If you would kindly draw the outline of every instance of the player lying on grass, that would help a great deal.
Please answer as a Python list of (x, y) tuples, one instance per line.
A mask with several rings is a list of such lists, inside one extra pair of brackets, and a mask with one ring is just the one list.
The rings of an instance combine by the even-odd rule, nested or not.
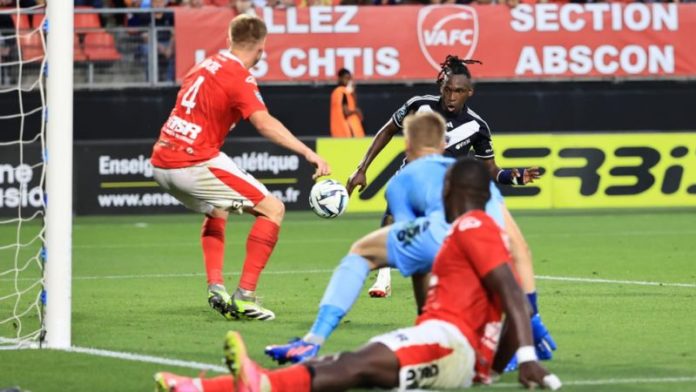
[(276, 392), (341, 391), (353, 388), (415, 389), (426, 388), (436, 389), (465, 388), (478, 383), (491, 383), (515, 353), (519, 364), (519, 380), (525, 387), (546, 386), (556, 389), (561, 388), (560, 380), (542, 367), (536, 358), (530, 326), (528, 302), (516, 279), (511, 257), (506, 244), (506, 235), (483, 209), (490, 196), (489, 179), (484, 166), (478, 161), (466, 158), (457, 162), (448, 170), (442, 196), (445, 202), (447, 222), (455, 221), (434, 263), (425, 307), (413, 327), (401, 329), (375, 337), (361, 349), (294, 365), (283, 369), (265, 370), (249, 358), (240, 334), (232, 331), (226, 335), (225, 358), (232, 375), (209, 379), (180, 377), (169, 373), (159, 373), (155, 376), (159, 390), (183, 392)]
[[(241, 119), (248, 119), (262, 136), (304, 157), (316, 167), (315, 178), (330, 173), (330, 168), (326, 162), (298, 139), (280, 122), (268, 113), (254, 78), (248, 70), (260, 60), (264, 50), (267, 32), (264, 22), (255, 17), (241, 15), (234, 18), (229, 25), (229, 37), (230, 51), (216, 54), (199, 63), (185, 76), (174, 108), (161, 130), (160, 136), (153, 149), (154, 178), (162, 187), (190, 209), (205, 214), (201, 237), (208, 287), (208, 303), (227, 319), (242, 317), (247, 319), (270, 320), (275, 317), (274, 313), (259, 304), (255, 292), (259, 278), (276, 244), (285, 209), (282, 201), (275, 197), (254, 177), (236, 165), (232, 159), (220, 150), (228, 134)], [(230, 211), (240, 213), (245, 212), (255, 216), (256, 220), (247, 238), (245, 260), (237, 289), (231, 297), (224, 286), (223, 271), (226, 223)]]
[[(289, 344), (268, 346), (265, 353), (280, 363), (301, 361), (316, 356), (321, 346), (336, 328), (355, 302), (371, 270), (388, 266), (396, 268), (406, 277), (411, 276), (418, 310), (422, 309), (427, 281), (426, 276), (430, 271), (434, 259), (450, 226), (446, 219), (441, 197), (446, 169), (455, 162), (454, 158), (443, 157), (445, 123), (441, 116), (434, 113), (419, 113), (408, 117), (405, 121), (406, 154), (410, 163), (394, 176), (387, 186), (386, 196), (395, 220), (394, 224), (377, 230), (365, 236), (353, 244), (347, 256), (343, 258), (333, 274), (319, 306), (319, 311), (309, 332), (301, 339), (292, 340)], [(490, 192), (494, 195), (486, 206), (486, 211), (504, 228), (505, 217), (511, 219), (494, 184), (490, 183)], [(545, 339), (550, 338), (546, 329), (537, 316), (538, 340), (540, 351), (547, 351)], [(513, 245), (520, 245), (519, 239), (515, 239)]]
[[(418, 95), (411, 98), (394, 113), (386, 124), (379, 130), (354, 173), (350, 177), (346, 186), (350, 195), (357, 187), (361, 192), (367, 184), (366, 174), (370, 165), (392, 138), (396, 134), (402, 130), (405, 117), (409, 114), (423, 112), (434, 112), (443, 116), (446, 122), (446, 138), (445, 155), (457, 158), (467, 157), (472, 149), (474, 156), (485, 164), (491, 178), (499, 184), (511, 184), (524, 185), (539, 177), (540, 173), (538, 168), (501, 169), (496, 163), (492, 142), (492, 134), (487, 122), (467, 105), (468, 100), (474, 95), (474, 89), (469, 64), (481, 62), (474, 60), (465, 60), (453, 55), (448, 55), (442, 64), (436, 82), (441, 95)], [(368, 291), (371, 297), (384, 297), (391, 294), (391, 280), (389, 267), (379, 270), (375, 283)], [(536, 298), (533, 274), (528, 277), (523, 274), (523, 288), (529, 296), (535, 308)], [(382, 222), (382, 226), (392, 223), (389, 205)]]

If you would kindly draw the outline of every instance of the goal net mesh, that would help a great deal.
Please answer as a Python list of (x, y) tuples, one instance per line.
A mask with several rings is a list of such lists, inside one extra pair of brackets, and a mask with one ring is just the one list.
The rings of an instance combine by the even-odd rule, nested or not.
[(44, 87), (46, 66), (45, 10), (41, 7), (21, 8), (18, 1), (16, 7), (0, 10), (0, 349), (37, 345), (43, 338), (43, 308), (45, 297), (43, 286), (44, 240), (44, 223), (46, 200), (44, 189), (45, 171), (45, 128), (47, 112)]

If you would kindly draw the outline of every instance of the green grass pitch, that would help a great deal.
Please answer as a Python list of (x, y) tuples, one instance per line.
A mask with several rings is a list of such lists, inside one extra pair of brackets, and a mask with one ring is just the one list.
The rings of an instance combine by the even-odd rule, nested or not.
[[(541, 213), (520, 212), (515, 214), (534, 252), (541, 314), (560, 347), (548, 367), (567, 383), (565, 391), (696, 391), (696, 210), (597, 210), (593, 211)], [(265, 305), (277, 313), (275, 322), (228, 322), (207, 307), (204, 271), (199, 243), (200, 217), (195, 215), (102, 217), (76, 218), (74, 227), (73, 292), (73, 345), (220, 365), (222, 336), (229, 329), (237, 329), (245, 336), (252, 357), (268, 367), (272, 363), (261, 353), (265, 344), (281, 342), (304, 333), (311, 323), (331, 271), (354, 240), (378, 226), (378, 215), (350, 215), (334, 220), (322, 220), (308, 213), (289, 213), (278, 246), (260, 282), (259, 292)], [(0, 351), (0, 388), (16, 384), (30, 391), (147, 391), (153, 389), (152, 374), (161, 369), (195, 376), (198, 370), (72, 353), (44, 350)], [(415, 313), (409, 281), (394, 275), (394, 295), (387, 299), (369, 299), (365, 292), (323, 350), (324, 354), (356, 347), (374, 335), (412, 324)], [(228, 288), (235, 288), (251, 219), (233, 216), (227, 226), (226, 272)], [(0, 231), (0, 273), (14, 267), (15, 249), (1, 247), (17, 240), (16, 226), (2, 225)], [(0, 298), (13, 292), (15, 285), (14, 273), (0, 276)], [(27, 288), (38, 267), (30, 263), (15, 284), (20, 288)], [(0, 321), (10, 315), (15, 301), (0, 301)], [(20, 232), (20, 241), (27, 241), (37, 228), (27, 224)], [(504, 389), (515, 388), (516, 375), (506, 375), (501, 381)], [(0, 337), (15, 333), (13, 323), (0, 324)], [(36, 248), (28, 245), (17, 254), (21, 260), (28, 259)], [(605, 282), (553, 279), (560, 277), (603, 279), (625, 282)], [(641, 286), (637, 281), (679, 283), (684, 285)], [(37, 322), (29, 315), (21, 323), (25, 330)], [(31, 295), (22, 302), (34, 302)]]

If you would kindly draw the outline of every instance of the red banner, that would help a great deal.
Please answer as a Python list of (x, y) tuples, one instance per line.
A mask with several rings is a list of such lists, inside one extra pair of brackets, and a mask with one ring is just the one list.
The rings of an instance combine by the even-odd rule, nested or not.
[[(547, 4), (523, 4), (511, 9), (505, 6), (466, 6), (462, 5), (420, 6), (355, 6), (315, 7), (283, 10), (259, 9), (256, 13), (265, 20), (269, 31), (265, 58), (254, 68), (254, 74), (263, 81), (334, 81), (337, 70), (343, 67), (351, 69), (358, 80), (433, 80), (439, 70), (439, 65), (448, 53), (480, 60), (485, 64), (471, 67), (476, 79), (546, 79), (636, 77), (696, 77), (696, 4), (630, 3)], [(180, 8), (176, 13), (177, 78), (181, 79), (190, 67), (207, 56), (226, 47), (227, 26), (234, 13), (228, 9), (206, 8), (198, 10)]]

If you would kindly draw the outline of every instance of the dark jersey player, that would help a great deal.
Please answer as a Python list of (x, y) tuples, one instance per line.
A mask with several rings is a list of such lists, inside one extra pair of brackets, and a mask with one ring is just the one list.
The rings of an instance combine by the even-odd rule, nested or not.
[(371, 163), (394, 136), (402, 130), (403, 119), (409, 114), (424, 111), (433, 111), (442, 115), (447, 123), (446, 144), (446, 155), (457, 157), (467, 156), (473, 147), (475, 157), (482, 160), (491, 178), (501, 184), (527, 184), (540, 176), (539, 169), (535, 167), (524, 169), (502, 169), (497, 166), (491, 140), (491, 131), (488, 125), (479, 115), (465, 104), (474, 92), (470, 72), (467, 66), (476, 60), (464, 60), (449, 54), (441, 67), (437, 82), (441, 92), (440, 96), (430, 95), (414, 96), (396, 111), (391, 118), (378, 132), (356, 170), (348, 180), (347, 189), (350, 194), (357, 186), (361, 190), (367, 184), (366, 173)]

